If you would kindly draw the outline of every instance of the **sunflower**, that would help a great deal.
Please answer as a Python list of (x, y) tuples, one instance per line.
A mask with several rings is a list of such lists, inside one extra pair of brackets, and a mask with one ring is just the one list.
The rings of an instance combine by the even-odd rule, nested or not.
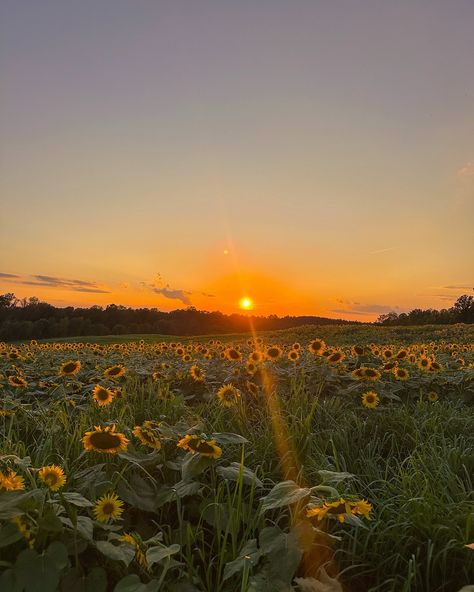
[(108, 378), (110, 378), (114, 380), (119, 378), (125, 375), (125, 368), (121, 365), (117, 364), (108, 368), (104, 371), (104, 376)]
[(224, 385), (217, 391), (217, 396), (223, 406), (230, 407), (236, 404), (240, 399), (241, 395), (240, 391), (232, 384), (231, 383)]
[(364, 367), (366, 368), (363, 368), (363, 377), (371, 381), (376, 381), (380, 379), (381, 375), (379, 371), (373, 368), (368, 367)]
[(255, 374), (257, 370), (257, 366), (253, 363), (252, 362), (248, 362), (245, 367), (246, 372), (251, 375)]
[(388, 362), (383, 365), (382, 370), (384, 372), (390, 372), (397, 366), (397, 362)]
[(338, 499), (340, 500), (325, 502), (320, 506), (309, 508), (306, 513), (307, 518), (317, 516), (319, 522), (328, 515), (336, 517), (342, 524), (345, 520), (346, 516), (351, 515), (352, 511), (351, 503), (343, 498)]
[(177, 444), (178, 447), (193, 453), (198, 453), (204, 456), (217, 459), (222, 455), (222, 449), (216, 445), (215, 440), (201, 438), (196, 435), (185, 435)]
[(397, 367), (392, 371), (396, 380), (405, 381), (409, 379), (409, 373), (406, 369)]
[(442, 370), (442, 365), (435, 361), (432, 361), (429, 367), (429, 371), (432, 372), (438, 372)]
[(145, 548), (144, 544), (141, 539), (137, 533), (124, 533), (120, 538), (119, 536), (119, 541), (124, 542), (130, 545), (134, 548), (135, 552), (135, 559), (144, 569), (148, 569), (148, 563), (146, 557)]
[(427, 397), (430, 402), (436, 402), (439, 398), (439, 394), (433, 391), (428, 393)]
[(366, 408), (371, 409), (375, 408), (379, 405), (380, 401), (380, 399), (378, 395), (375, 391), (369, 391), (362, 394), (362, 403)]
[(300, 358), (300, 354), (298, 350), (293, 349), (288, 352), (288, 360), (290, 360), (292, 362), (296, 362)]
[(158, 436), (154, 432), (152, 427), (148, 427), (144, 424), (150, 424), (153, 422), (145, 422), (140, 426), (135, 426), (132, 432), (134, 436), (138, 438), (142, 444), (156, 450), (161, 450), (161, 442)]
[(96, 385), (92, 392), (93, 397), (99, 407), (103, 407), (109, 405), (113, 400), (116, 394), (111, 390), (106, 388), (99, 385)]
[(192, 361), (192, 356), (190, 354), (186, 353), (183, 357), (184, 358), (182, 358), (184, 362), (188, 362)]
[(282, 354), (283, 353), (282, 349), (278, 346), (271, 346), (266, 350), (265, 355), (268, 360), (274, 361), (278, 359)]
[(129, 442), (125, 435), (119, 432), (115, 432), (115, 425), (102, 428), (96, 425), (94, 431), (86, 432), (82, 439), (82, 441), (84, 448), (87, 452), (94, 451), (102, 453), (114, 453), (121, 452), (126, 450)]
[(362, 380), (364, 377), (364, 368), (357, 368), (351, 372), (352, 377), (357, 380)]
[(249, 356), (248, 360), (252, 363), (257, 364), (261, 362), (262, 362), (264, 355), (259, 351), (254, 350)]
[(351, 507), (352, 514), (357, 514), (369, 519), (369, 515), (372, 509), (372, 505), (366, 500), (358, 500), (349, 502)]
[(345, 357), (344, 353), (340, 351), (335, 351), (328, 356), (327, 359), (330, 363), (338, 363), (342, 361)]
[(64, 472), (62, 468), (58, 466), (53, 464), (53, 465), (44, 466), (38, 471), (38, 475), (41, 480), (46, 484), (51, 491), (57, 491), (65, 485), (66, 479)]
[(295, 342), (291, 347), (292, 350), (300, 351), (301, 349), (301, 344), (299, 342)]
[(351, 351), (352, 355), (357, 356), (362, 356), (364, 353), (364, 347), (359, 345), (354, 345), (351, 349)]
[(389, 359), (393, 357), (393, 351), (389, 349), (384, 349), (382, 352), (382, 357), (386, 359)]
[(225, 358), (230, 361), (236, 362), (241, 360), (242, 358), (242, 354), (235, 348), (229, 348), (224, 351)]
[(246, 389), (251, 395), (256, 396), (259, 394), (259, 389), (258, 385), (251, 381), (247, 380), (246, 383)]
[(402, 349), (395, 355), (396, 359), (401, 360), (407, 358), (408, 354), (408, 352), (406, 349)]
[(27, 381), (21, 377), (19, 376), (10, 376), (8, 379), (8, 383), (12, 386), (16, 388), (23, 388), (27, 386)]
[(192, 365), (190, 369), (190, 374), (194, 381), (198, 382), (202, 382), (205, 378), (205, 373), (203, 369), (196, 365)]
[(0, 471), (0, 490), (10, 491), (19, 490), (24, 490), (24, 478), (18, 475), (16, 472), (9, 469), (7, 473)]
[(424, 370), (428, 370), (430, 366), (431, 363), (430, 360), (424, 355), (420, 357), (417, 364), (420, 369)]
[(59, 375), (64, 376), (72, 376), (77, 374), (81, 368), (81, 363), (78, 359), (74, 361), (67, 361), (62, 364), (59, 371)]
[(109, 493), (97, 499), (93, 512), (95, 519), (102, 523), (106, 523), (120, 519), (123, 512), (123, 508), (124, 502), (118, 498), (118, 496), (114, 493)]
[(326, 345), (324, 341), (320, 339), (318, 339), (311, 341), (308, 345), (308, 350), (312, 353), (318, 355), (322, 354), (326, 347)]

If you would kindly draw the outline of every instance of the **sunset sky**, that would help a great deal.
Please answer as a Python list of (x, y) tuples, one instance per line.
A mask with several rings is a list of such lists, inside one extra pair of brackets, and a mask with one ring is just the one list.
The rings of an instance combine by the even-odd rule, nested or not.
[(421, 307), (448, 308), (461, 293), (471, 293), (474, 285), (473, 233), (474, 205), (474, 4), (473, 0), (167, 0), (56, 0), (5, 0), (0, 8), (0, 292), (15, 292), (18, 297), (35, 296), (60, 306), (116, 303), (170, 310), (190, 305), (203, 309), (237, 313), (242, 296), (253, 299), (255, 314), (310, 314), (370, 321), (383, 312)]

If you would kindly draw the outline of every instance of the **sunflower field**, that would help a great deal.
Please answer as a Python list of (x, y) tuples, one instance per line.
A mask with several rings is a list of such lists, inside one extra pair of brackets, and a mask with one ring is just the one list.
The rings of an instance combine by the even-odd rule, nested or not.
[(119, 343), (56, 342), (0, 344), (0, 592), (9, 592), (291, 592), (456, 592), (474, 583), (474, 349), (468, 327), (456, 327), (456, 341), (438, 337), (433, 340), (381, 341), (370, 335), (351, 343), (350, 327), (340, 340), (305, 330), (250, 337), (123, 341)]

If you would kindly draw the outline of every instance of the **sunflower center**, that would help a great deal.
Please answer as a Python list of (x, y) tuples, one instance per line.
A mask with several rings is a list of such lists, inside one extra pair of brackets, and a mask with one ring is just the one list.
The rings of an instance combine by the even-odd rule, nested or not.
[(107, 450), (108, 449), (119, 448), (121, 443), (120, 437), (109, 432), (96, 432), (90, 435), (90, 442), (95, 448)]

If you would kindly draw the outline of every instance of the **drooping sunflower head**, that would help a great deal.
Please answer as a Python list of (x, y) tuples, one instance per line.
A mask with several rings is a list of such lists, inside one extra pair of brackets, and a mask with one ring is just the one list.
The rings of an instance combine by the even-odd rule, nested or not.
[(351, 376), (357, 380), (362, 380), (364, 377), (364, 368), (361, 367), (356, 369), (351, 372)]
[(106, 523), (120, 519), (123, 512), (123, 501), (119, 499), (115, 493), (109, 493), (99, 498), (96, 502), (93, 511), (94, 516), (96, 520), (102, 523)]
[(0, 471), (0, 490), (9, 491), (24, 490), (24, 478), (22, 477), (16, 472), (10, 469), (4, 471)]
[[(153, 422), (145, 422), (140, 426), (136, 426), (133, 430), (133, 435), (139, 439), (142, 444), (150, 448), (157, 450), (161, 450), (161, 442), (159, 436), (155, 433), (154, 428), (150, 424)], [(148, 423), (148, 426), (144, 425)]]
[(116, 380), (121, 377), (125, 375), (125, 368), (121, 365), (119, 363), (108, 368), (104, 371), (104, 376), (113, 380)]
[(44, 466), (38, 471), (38, 475), (41, 480), (46, 484), (51, 491), (57, 491), (63, 487), (66, 481), (66, 477), (62, 468), (58, 466), (53, 464), (53, 465)]
[(217, 396), (223, 406), (230, 407), (236, 404), (240, 399), (241, 395), (240, 391), (232, 384), (230, 383), (222, 386), (217, 392)]
[(335, 351), (328, 356), (327, 359), (330, 363), (334, 363), (335, 364), (341, 362), (345, 357), (344, 353), (341, 351)]
[(109, 405), (113, 400), (115, 396), (115, 392), (100, 385), (96, 385), (92, 392), (93, 397), (99, 407), (103, 407)]
[(246, 383), (246, 389), (252, 396), (256, 396), (259, 394), (260, 390), (257, 384), (249, 380), (247, 380)]
[(190, 369), (190, 374), (193, 380), (197, 382), (203, 382), (205, 378), (205, 374), (204, 370), (197, 365), (193, 365)]
[(326, 346), (325, 342), (321, 339), (315, 339), (308, 344), (308, 351), (313, 354), (317, 355), (321, 355), (325, 349), (327, 347)]
[(354, 345), (351, 349), (352, 355), (357, 356), (362, 356), (364, 353), (364, 347), (359, 345)]
[(27, 381), (23, 378), (15, 375), (16, 376), (12, 376), (8, 377), (8, 383), (12, 386), (16, 388), (24, 388), (28, 385)]
[(362, 394), (362, 403), (366, 408), (371, 409), (375, 408), (379, 405), (380, 401), (380, 399), (378, 395), (375, 391), (369, 391)]
[(96, 425), (94, 431), (86, 432), (82, 439), (82, 441), (84, 448), (87, 452), (94, 451), (101, 453), (118, 453), (126, 450), (128, 445), (129, 441), (124, 434), (115, 431), (115, 425), (103, 428)]
[(194, 454), (197, 453), (203, 456), (218, 459), (222, 454), (222, 449), (216, 445), (216, 441), (212, 439), (205, 439), (195, 435), (191, 435), (187, 434), (178, 442), (177, 446)]
[(69, 376), (76, 375), (80, 371), (81, 367), (81, 361), (77, 360), (63, 362), (60, 368), (59, 375), (64, 376)]

